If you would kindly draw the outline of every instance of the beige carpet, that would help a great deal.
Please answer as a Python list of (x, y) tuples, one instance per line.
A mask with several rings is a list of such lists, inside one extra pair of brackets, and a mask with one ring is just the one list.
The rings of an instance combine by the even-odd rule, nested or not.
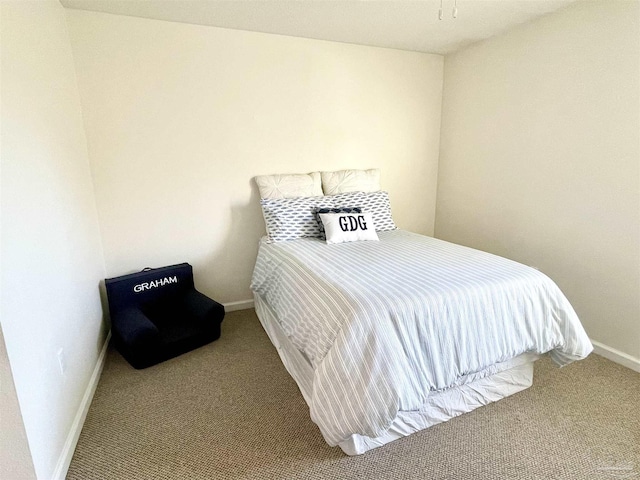
[(182, 356), (142, 371), (133, 370), (116, 351), (111, 350), (68, 473), (68, 479), (320, 479), (640, 479), (640, 375), (595, 355), (560, 370), (545, 358), (536, 363), (534, 386), (519, 394), (356, 457), (347, 457), (337, 448), (329, 448), (310, 419), (307, 406), (262, 329), (252, 309), (226, 315), (221, 340)]

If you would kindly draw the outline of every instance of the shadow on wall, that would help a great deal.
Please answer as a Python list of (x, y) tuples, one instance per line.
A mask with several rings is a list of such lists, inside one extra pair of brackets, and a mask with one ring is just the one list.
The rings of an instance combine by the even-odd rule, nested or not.
[[(194, 276), (196, 285), (204, 294), (209, 295), (223, 303), (235, 301), (244, 301), (253, 299), (249, 286), (257, 254), (260, 239), (266, 232), (260, 204), (260, 197), (258, 188), (254, 180), (249, 179), (251, 194), (248, 202), (230, 204), (230, 219), (225, 237), (219, 243), (220, 247), (194, 266)], [(238, 294), (234, 292), (243, 292), (240, 298), (236, 298)], [(234, 252), (242, 252), (242, 255), (234, 255)]]
[(98, 286), (103, 315), (102, 316), (102, 320), (100, 333), (98, 339), (97, 351), (99, 352), (103, 349), (104, 342), (111, 329), (110, 312), (109, 314), (108, 300), (106, 292), (105, 280), (103, 279), (99, 281)]

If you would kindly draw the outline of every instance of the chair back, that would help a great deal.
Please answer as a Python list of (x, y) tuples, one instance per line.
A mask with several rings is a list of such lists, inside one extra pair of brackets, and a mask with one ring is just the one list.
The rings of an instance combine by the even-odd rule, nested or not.
[(157, 301), (177, 296), (189, 290), (194, 289), (193, 271), (191, 265), (187, 263), (183, 263), (175, 265), (145, 270), (140, 272), (112, 278), (104, 280), (108, 298), (109, 308), (112, 315), (128, 307), (143, 307), (157, 302)]

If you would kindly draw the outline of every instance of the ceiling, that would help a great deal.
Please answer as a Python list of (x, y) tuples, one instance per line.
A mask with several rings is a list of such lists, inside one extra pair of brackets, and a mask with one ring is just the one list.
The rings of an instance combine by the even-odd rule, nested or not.
[(430, 53), (447, 54), (474, 42), (493, 36), (514, 26), (559, 9), (578, 0), (457, 0), (458, 14), (456, 19), (452, 17), (455, 0), (443, 0), (443, 20), (438, 19), (440, 0), (248, 0), (59, 0), (64, 7), (146, 18), (276, 34)]

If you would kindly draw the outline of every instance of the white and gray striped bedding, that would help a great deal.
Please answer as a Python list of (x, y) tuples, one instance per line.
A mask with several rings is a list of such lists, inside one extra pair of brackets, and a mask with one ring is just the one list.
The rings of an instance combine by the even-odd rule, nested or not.
[(320, 239), (308, 238), (272, 244), (261, 242), (251, 288), (271, 306), (288, 338), (306, 357), (314, 370), (311, 416), (329, 445), (336, 445), (354, 433), (375, 438), (384, 433), (400, 410), (418, 410), (430, 392), (451, 387), (495, 369), (488, 368), (526, 352), (549, 353), (560, 366), (585, 357), (593, 348), (572, 307), (556, 285), (542, 273), (518, 263), (480, 251), (400, 230), (379, 233), (380, 242), (356, 242), (329, 246)]

